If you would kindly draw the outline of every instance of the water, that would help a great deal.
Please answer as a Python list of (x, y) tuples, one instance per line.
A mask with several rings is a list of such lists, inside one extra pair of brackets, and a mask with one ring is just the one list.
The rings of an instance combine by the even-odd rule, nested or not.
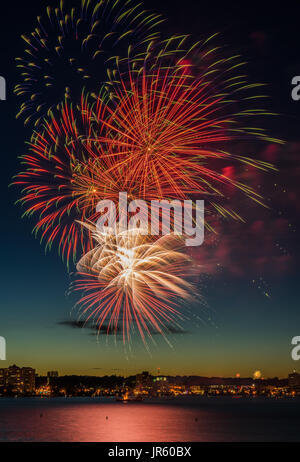
[(49, 399), (33, 398), (0, 398), (0, 441), (59, 441), (68, 442), (72, 441), (87, 442), (141, 442), (234, 441), (300, 441), (300, 399), (235, 399), (224, 397), (199, 398), (195, 397), (182, 397), (171, 400), (151, 400), (138, 403), (118, 403), (112, 398), (53, 398)]

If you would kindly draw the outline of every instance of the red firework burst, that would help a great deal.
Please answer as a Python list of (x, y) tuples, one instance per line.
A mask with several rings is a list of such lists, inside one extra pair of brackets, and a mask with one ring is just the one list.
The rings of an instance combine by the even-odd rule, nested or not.
[[(223, 150), (226, 144), (242, 137), (268, 139), (262, 131), (239, 123), (239, 116), (262, 115), (262, 110), (246, 109), (233, 112), (232, 92), (249, 90), (254, 86), (245, 84), (244, 76), (236, 76), (232, 91), (232, 76), (223, 79), (225, 70), (216, 78), (208, 78), (213, 67), (211, 63), (195, 77), (192, 72), (194, 66), (181, 57), (176, 65), (163, 66), (161, 61), (157, 68), (145, 60), (141, 69), (137, 71), (130, 68), (112, 86), (110, 94), (102, 92), (99, 97), (83, 96), (78, 107), (66, 102), (59, 110), (59, 118), (52, 115), (50, 121), (45, 121), (43, 131), (34, 133), (30, 145), (30, 154), (22, 155), (22, 162), (28, 167), (25, 171), (18, 174), (14, 183), (23, 186), (21, 201), (26, 208), (25, 215), (37, 215), (39, 219), (34, 229), (46, 243), (46, 248), (51, 247), (53, 241), (58, 239), (60, 252), (66, 260), (75, 259), (78, 250), (87, 251), (90, 247), (90, 238), (86, 244), (81, 227), (74, 220), (96, 220), (96, 203), (104, 199), (118, 200), (119, 191), (127, 191), (129, 199), (143, 199), (149, 201), (159, 199), (182, 199), (197, 198), (206, 199), (206, 216), (217, 214), (240, 219), (239, 214), (225, 205), (232, 191), (240, 191), (261, 204), (263, 199), (249, 186), (236, 181), (231, 174), (224, 174), (233, 162), (252, 166), (264, 170), (272, 168), (270, 164), (255, 159), (232, 154)], [(210, 227), (209, 218), (205, 224)]]
[(108, 107), (104, 114), (106, 118), (97, 119), (100, 127), (106, 126), (105, 136), (98, 134), (96, 140), (104, 146), (105, 155), (114, 159), (114, 168), (120, 168), (124, 174), (125, 184), (129, 182), (138, 186), (138, 198), (147, 199), (148, 193), (155, 188), (157, 197), (185, 199), (192, 196), (206, 198), (212, 209), (225, 216), (230, 215), (235, 218), (239, 218), (237, 214), (224, 207), (226, 185), (244, 193), (252, 199), (261, 203), (262, 198), (249, 186), (237, 182), (229, 175), (223, 174), (226, 163), (237, 162), (265, 170), (273, 167), (269, 164), (255, 159), (232, 154), (225, 151), (224, 147), (228, 142), (242, 137), (268, 139), (266, 135), (254, 128), (246, 128), (238, 124), (238, 113), (232, 113), (232, 105), (228, 102), (229, 93), (216, 91), (215, 83), (207, 80), (204, 76), (196, 78), (187, 72), (186, 65), (179, 64), (168, 68), (160, 68), (149, 71), (144, 66), (141, 72), (130, 71), (125, 76), (121, 76), (113, 90), (115, 108)]
[[(89, 246), (83, 236), (82, 229), (75, 223), (75, 219), (81, 219), (92, 216), (96, 208), (96, 204), (99, 200), (92, 171), (89, 167), (95, 159), (101, 159), (101, 147), (88, 139), (93, 137), (91, 121), (93, 117), (92, 109), (87, 103), (86, 99), (82, 97), (80, 106), (74, 108), (71, 104), (65, 103), (60, 111), (61, 116), (58, 120), (52, 115), (50, 122), (45, 121), (43, 131), (34, 133), (29, 144), (29, 152), (21, 157), (21, 161), (27, 168), (16, 176), (13, 183), (22, 187), (21, 197), (19, 201), (26, 208), (24, 216), (37, 216), (38, 220), (33, 231), (41, 236), (41, 241), (45, 241), (46, 249), (51, 247), (54, 240), (58, 238), (60, 254), (69, 262), (70, 258), (76, 258), (77, 250), (87, 250)], [(99, 117), (102, 105), (96, 105), (94, 109)], [(100, 166), (98, 162), (98, 173)]]

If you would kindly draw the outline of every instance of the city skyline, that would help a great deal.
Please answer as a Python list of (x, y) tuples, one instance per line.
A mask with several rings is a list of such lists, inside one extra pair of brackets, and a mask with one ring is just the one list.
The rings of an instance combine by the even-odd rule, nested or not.
[(242, 377), (238, 376), (229, 378), (219, 377), (187, 376), (178, 376), (161, 375), (159, 368), (155, 374), (145, 371), (127, 377), (118, 375), (106, 376), (60, 376), (58, 371), (48, 371), (46, 376), (41, 376), (31, 367), (20, 367), (15, 364), (7, 368), (0, 369), (0, 397), (19, 396), (63, 397), (86, 396), (97, 397), (114, 396), (117, 401), (141, 401), (145, 398), (149, 398), (173, 396), (173, 397), (190, 395), (207, 396), (216, 396), (220, 395), (244, 397), (254, 397), (258, 396), (273, 397), (295, 397), (300, 396), (300, 374), (295, 372), (290, 374), (284, 379), (262, 377), (261, 371), (255, 371), (252, 377)]
[[(68, 374), (63, 373), (58, 370), (53, 370), (41, 373), (34, 366), (11, 364), (0, 368), (0, 372), (6, 370), (13, 368), (17, 368), (21, 370), (29, 370), (34, 371), (35, 376), (40, 378), (45, 377), (49, 378), (66, 377), (96, 377), (100, 378), (109, 377), (122, 377), (127, 378), (135, 376), (145, 372), (145, 368), (135, 371), (135, 373), (127, 374), (125, 369), (112, 369), (110, 374), (103, 372), (96, 372), (96, 369), (92, 370), (94, 372), (90, 374), (76, 374), (72, 373)], [(291, 371), (284, 377), (279, 376), (278, 374), (273, 376), (264, 376), (261, 370), (256, 370), (251, 374), (243, 376), (238, 372), (234, 375), (223, 376), (221, 375), (214, 375), (208, 376), (201, 374), (182, 374), (178, 373), (170, 374), (163, 373), (159, 367), (155, 369), (146, 371), (147, 373), (154, 377), (197, 377), (207, 379), (228, 379), (241, 380), (245, 379), (260, 380), (271, 380), (275, 378), (280, 380), (289, 378), (291, 376), (295, 375), (300, 377), (300, 372), (298, 372), (296, 368)], [(107, 372), (109, 372), (108, 368)]]

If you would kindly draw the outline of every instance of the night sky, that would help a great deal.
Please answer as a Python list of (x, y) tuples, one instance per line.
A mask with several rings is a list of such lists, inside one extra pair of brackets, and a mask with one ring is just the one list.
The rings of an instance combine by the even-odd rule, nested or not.
[(124, 351), (121, 338), (104, 337), (98, 340), (93, 329), (80, 329), (75, 325), (74, 299), (66, 295), (70, 279), (62, 262), (54, 251), (46, 255), (43, 248), (31, 233), (33, 223), (26, 219), (21, 219), (21, 208), (13, 204), (18, 198), (17, 188), (8, 188), (11, 178), (19, 170), (17, 156), (23, 154), (26, 140), (30, 139), (30, 129), (23, 127), (22, 121), (16, 120), (17, 102), (12, 90), (17, 81), (14, 58), (22, 52), (23, 44), (20, 35), (35, 28), (35, 19), (51, 1), (31, 1), (25, 2), (7, 2), (1, 9), (1, 51), (0, 74), (6, 78), (8, 89), (7, 102), (0, 102), (1, 132), (1, 186), (2, 190), (0, 334), (7, 339), (7, 361), (2, 361), (0, 367), (6, 367), (12, 364), (35, 367), (40, 374), (53, 369), (60, 372), (91, 375), (118, 374), (129, 374), (144, 370), (155, 372), (158, 366), (164, 374), (232, 376), (238, 373), (247, 377), (259, 368), (265, 377), (285, 376), (294, 369), (300, 370), (300, 365), (292, 361), (290, 354), (292, 337), (300, 334), (299, 283), (298, 261), (299, 205), (297, 201), (300, 167), (300, 101), (294, 102), (291, 97), (291, 78), (300, 74), (298, 24), (300, 5), (296, 11), (293, 2), (284, 7), (275, 6), (264, 9), (261, 2), (236, 5), (187, 0), (145, 1), (146, 6), (160, 12), (168, 19), (164, 29), (165, 33), (191, 33), (198, 40), (218, 31), (222, 32), (219, 41), (226, 43), (234, 52), (241, 53), (248, 62), (247, 70), (251, 80), (267, 83), (268, 108), (280, 115), (265, 120), (270, 134), (287, 142), (282, 146), (263, 145), (252, 146), (257, 157), (274, 162), (279, 167), (279, 173), (262, 175), (253, 179), (268, 200), (269, 210), (245, 202), (244, 207), (247, 220), (245, 224), (225, 223), (219, 236), (213, 243), (208, 239), (199, 253), (199, 264), (203, 265), (203, 274), (197, 283), (206, 303), (191, 308), (192, 318), (183, 324), (184, 332), (171, 334), (172, 349), (158, 336), (153, 336), (156, 343), (149, 354), (137, 338), (133, 343), (131, 351)]

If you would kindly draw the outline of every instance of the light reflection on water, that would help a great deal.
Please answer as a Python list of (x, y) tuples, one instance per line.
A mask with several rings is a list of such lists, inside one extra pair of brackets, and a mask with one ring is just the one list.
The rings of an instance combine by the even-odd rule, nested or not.
[(31, 441), (132, 442), (148, 441), (152, 442), (203, 441), (300, 441), (300, 400), (268, 400), (258, 399), (254, 400), (222, 398), (191, 398), (187, 397), (168, 401), (160, 400), (138, 403), (117, 403), (114, 399), (72, 398), (60, 398), (46, 399), (34, 398), (16, 399), (0, 398), (0, 441)]

